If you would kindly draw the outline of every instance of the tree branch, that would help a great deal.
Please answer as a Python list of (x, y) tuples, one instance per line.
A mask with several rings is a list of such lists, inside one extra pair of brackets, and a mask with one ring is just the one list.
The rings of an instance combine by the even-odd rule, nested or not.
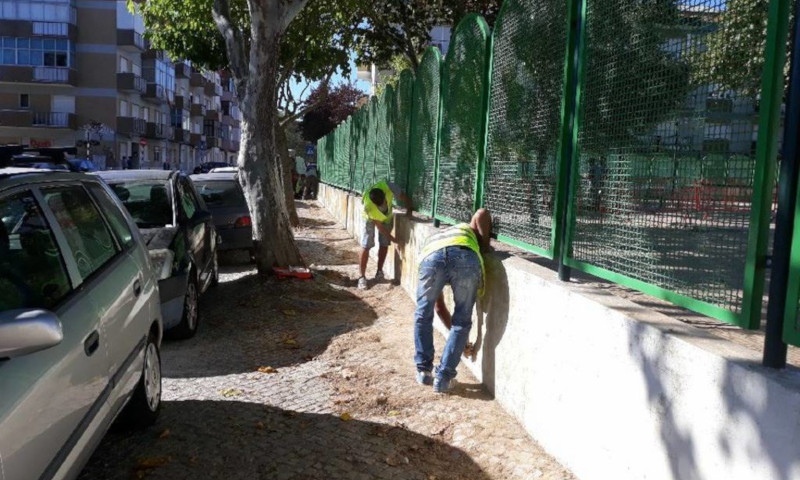
[(231, 69), (240, 99), (244, 90), (242, 87), (247, 77), (246, 73), (248, 65), (245, 42), (240, 31), (232, 20), (229, 0), (214, 0), (214, 5), (212, 11), (212, 15), (217, 26), (224, 39)]
[[(305, 106), (299, 110), (285, 117), (278, 122), (279, 128), (284, 128), (302, 116), (317, 108), (325, 102), (329, 94), (329, 89), (321, 89), (323, 93), (318, 100), (311, 104)], [(320, 85), (328, 85), (335, 70), (330, 68), (325, 77), (321, 82)], [(308, 88), (307, 84), (303, 91), (304, 91)]]

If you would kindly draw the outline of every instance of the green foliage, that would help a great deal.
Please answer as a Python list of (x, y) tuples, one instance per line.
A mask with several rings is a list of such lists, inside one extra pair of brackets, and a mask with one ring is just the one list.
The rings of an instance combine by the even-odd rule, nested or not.
[[(691, 57), (692, 67), (692, 81), (697, 85), (715, 85), (724, 90), (732, 90), (755, 99), (761, 91), (761, 78), (764, 66), (764, 58), (769, 7), (769, 0), (729, 0), (725, 9), (707, 18), (708, 26), (715, 31), (704, 38), (705, 48), (696, 48)], [(788, 61), (785, 72), (788, 78)]]
[[(281, 45), (281, 64), (290, 76), (317, 79), (324, 77), (332, 68), (339, 68), (345, 75), (349, 73), (349, 52), (357, 22), (355, 14), (355, 0), (311, 0), (292, 22), (283, 37)], [(213, 19), (212, 12), (214, 0), (149, 0), (144, 3), (135, 3), (129, 0), (129, 7), (141, 11), (147, 30), (146, 36), (154, 48), (165, 50), (174, 58), (186, 59), (203, 68), (210, 70), (226, 69), (229, 65), (224, 41)], [(232, 17), (246, 44), (249, 44), (250, 21), (246, 0), (230, 0)]]

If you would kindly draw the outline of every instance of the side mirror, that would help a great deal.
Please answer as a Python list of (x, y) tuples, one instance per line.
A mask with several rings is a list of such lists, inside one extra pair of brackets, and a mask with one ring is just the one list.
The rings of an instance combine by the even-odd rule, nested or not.
[(193, 226), (197, 225), (211, 221), (212, 217), (211, 211), (203, 210), (197, 210), (193, 216), (190, 221)]
[(50, 311), (37, 309), (10, 310), (0, 313), (0, 358), (7, 358), (18, 357), (53, 347), (63, 341), (63, 332), (61, 323), (57, 316)]

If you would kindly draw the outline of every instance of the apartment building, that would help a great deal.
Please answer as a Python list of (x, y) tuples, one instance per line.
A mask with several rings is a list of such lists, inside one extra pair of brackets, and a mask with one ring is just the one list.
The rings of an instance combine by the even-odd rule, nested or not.
[(140, 16), (129, 13), (125, 0), (0, 0), (0, 144), (18, 144), (40, 147), (78, 146), (78, 155), (90, 155), (103, 168), (178, 168), (187, 171), (204, 161), (232, 161), (238, 152), (240, 131), (240, 116), (229, 78), (214, 72), (200, 72), (187, 62), (171, 60), (164, 52), (150, 49), (143, 37), (144, 26)]

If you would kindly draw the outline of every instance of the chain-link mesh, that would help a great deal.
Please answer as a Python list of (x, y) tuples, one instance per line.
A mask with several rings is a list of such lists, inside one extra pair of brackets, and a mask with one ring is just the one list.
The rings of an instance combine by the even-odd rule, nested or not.
[(363, 112), (359, 110), (352, 116), (351, 137), (351, 150), (353, 158), (353, 165), (352, 178), (353, 190), (358, 193), (363, 193), (363, 153), (362, 126)]
[(764, 28), (752, 24), (752, 13), (742, 1), (685, 0), (677, 2), (642, 2), (631, 0), (588, 0), (585, 77), (582, 100), (584, 115), (579, 128), (579, 179), (576, 195), (576, 216), (571, 258), (739, 313), (742, 307), (744, 273), (754, 184), (756, 123), (761, 67), (753, 68), (752, 55), (763, 55)]
[(379, 101), (377, 97), (372, 97), (369, 102), (364, 108), (367, 110), (368, 120), (366, 135), (366, 150), (365, 190), (375, 184), (376, 153), (377, 141), (378, 105)]
[(411, 126), (411, 115), (413, 100), (414, 76), (410, 70), (403, 70), (394, 95), (394, 104), (393, 139), (392, 143), (393, 149), (393, 176), (392, 181), (405, 193), (408, 189), (408, 178), (409, 138)]
[(485, 72), (489, 55), (488, 42), (488, 27), (481, 17), (470, 15), (460, 22), (456, 29), (447, 53), (442, 81), (442, 102), (441, 139), (435, 216), (461, 221), (468, 221), (472, 214), (475, 192), (478, 157), (484, 144), (483, 122), (485, 114), (483, 108), (487, 85)]
[(552, 256), (553, 221), (560, 145), (561, 109), (563, 100), (565, 56), (567, 52), (567, 3), (556, 0), (505, 0), (502, 13), (495, 24), (493, 62), (489, 104), (488, 144), (485, 179), (484, 204), (492, 213), (495, 232), (538, 248)]
[(377, 101), (376, 135), (375, 174), (375, 182), (390, 180), (391, 143), (392, 127), (392, 116), (393, 90), (387, 88)]
[(419, 65), (417, 77), (414, 84), (412, 119), (411, 123), (413, 129), (410, 137), (409, 164), (409, 181), (408, 190), (418, 211), (424, 214), (432, 214), (435, 176), (436, 151), (439, 133), (441, 65), (441, 55), (438, 49), (432, 47), (425, 52)]

